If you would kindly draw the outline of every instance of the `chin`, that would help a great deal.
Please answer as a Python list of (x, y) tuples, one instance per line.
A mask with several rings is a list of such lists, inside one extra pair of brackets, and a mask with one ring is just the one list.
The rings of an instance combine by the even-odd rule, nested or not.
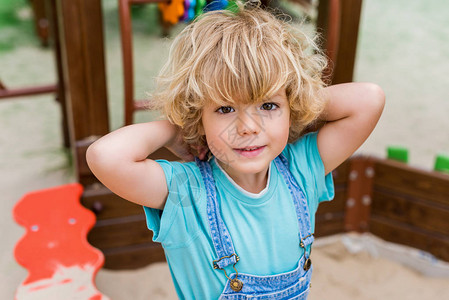
[(269, 165), (272, 161), (266, 162), (244, 162), (238, 161), (237, 160), (236, 165), (232, 166), (236, 171), (237, 169), (240, 173), (247, 174), (254, 174), (262, 172), (267, 170)]

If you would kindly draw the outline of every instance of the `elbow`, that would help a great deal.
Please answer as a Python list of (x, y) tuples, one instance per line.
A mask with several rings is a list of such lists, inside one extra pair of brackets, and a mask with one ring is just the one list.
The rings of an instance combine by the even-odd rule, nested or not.
[(92, 171), (92, 166), (96, 159), (95, 158), (96, 154), (93, 143), (87, 148), (86, 155), (86, 160), (87, 164)]
[(370, 108), (371, 111), (379, 117), (382, 113), (385, 105), (385, 94), (383, 90), (379, 85), (372, 83), (366, 83), (365, 89), (365, 93), (366, 97), (365, 98), (367, 103), (366, 103)]
[(101, 151), (96, 143), (92, 143), (88, 148), (86, 152), (86, 160), (87, 164), (92, 172), (94, 172), (95, 167), (99, 162), (101, 158)]
[(101, 177), (105, 176), (105, 174), (108, 174), (116, 169), (118, 165), (121, 161), (119, 152), (114, 149), (109, 143), (105, 143), (101, 138), (93, 143), (87, 148), (86, 153), (86, 161), (89, 168), (94, 175), (101, 181)]

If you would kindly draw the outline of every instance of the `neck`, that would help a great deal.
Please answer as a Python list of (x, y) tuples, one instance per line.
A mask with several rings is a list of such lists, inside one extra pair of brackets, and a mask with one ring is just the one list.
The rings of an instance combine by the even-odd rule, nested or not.
[(247, 174), (234, 172), (228, 165), (221, 163), (218, 159), (216, 161), (235, 183), (248, 192), (257, 194), (264, 190), (267, 185), (268, 175), (268, 167), (264, 170), (260, 172), (256, 173), (251, 173)]

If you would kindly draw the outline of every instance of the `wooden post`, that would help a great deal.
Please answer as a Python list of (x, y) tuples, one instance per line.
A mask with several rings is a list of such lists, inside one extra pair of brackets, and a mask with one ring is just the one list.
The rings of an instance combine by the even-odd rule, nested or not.
[(85, 168), (84, 157), (78, 153), (83, 151), (79, 144), (82, 140), (92, 136), (101, 136), (109, 132), (109, 124), (107, 100), (106, 77), (103, 38), (103, 25), (101, 5), (101, 0), (57, 0), (57, 10), (62, 66), (64, 81), (71, 143), (74, 154), (77, 177), (81, 184), (85, 185), (96, 181), (94, 177), (90, 172), (82, 176), (78, 170)]
[[(353, 78), (355, 60), (359, 25), (362, 5), (362, 0), (340, 0), (339, 5), (341, 13), (340, 16), (340, 27), (338, 47), (335, 61), (332, 62), (334, 68), (332, 78), (332, 84), (351, 82)], [(328, 37), (329, 25), (329, 14), (330, 0), (320, 0), (318, 11), (319, 9), (317, 24), (318, 31), (321, 33), (323, 38)], [(324, 40), (324, 46), (326, 47), (328, 41)]]
[(42, 45), (46, 47), (49, 43), (49, 33), (50, 21), (48, 17), (46, 7), (45, 0), (32, 0), (31, 3), (34, 17), (35, 31), (40, 40)]
[(332, 173), (335, 189), (335, 196), (333, 200), (327, 203), (327, 201), (320, 203), (315, 218), (316, 225), (315, 230), (315, 236), (318, 237), (341, 233), (346, 231), (345, 226), (345, 216), (348, 188), (349, 174), (351, 162), (347, 160), (336, 169)]
[(370, 215), (370, 210), (372, 199), (372, 195), (374, 172), (374, 164), (371, 158), (365, 157), (356, 157), (351, 159), (350, 164), (349, 178), (346, 205), (345, 222), (346, 231), (353, 231), (364, 232), (368, 231), (368, 227)]
[[(84, 192), (81, 200), (82, 204), (94, 212), (98, 218), (96, 224), (89, 234), (88, 239), (92, 245), (102, 250), (105, 256), (105, 267), (112, 269), (129, 269), (141, 267), (156, 261), (163, 261), (165, 257), (161, 245), (152, 242), (152, 233), (147, 229), (142, 207), (121, 199), (99, 183), (90, 171), (86, 163), (85, 154), (88, 146), (100, 136), (107, 134), (109, 130), (104, 49), (103, 26), (101, 0), (52, 0), (57, 2), (61, 56), (71, 142), (77, 177), (78, 181), (84, 186)], [(163, 149), (152, 155), (153, 158), (170, 157), (168, 150)]]
[(53, 47), (57, 77), (58, 78), (56, 94), (56, 101), (60, 104), (61, 117), (61, 125), (63, 137), (63, 143), (66, 148), (71, 148), (70, 138), (66, 100), (62, 61), (61, 52), (61, 47), (59, 31), (60, 31), (58, 24), (56, 4), (56, 0), (46, 0), (45, 5), (47, 9), (47, 13), (49, 21), (49, 29), (51, 40), (53, 43)]

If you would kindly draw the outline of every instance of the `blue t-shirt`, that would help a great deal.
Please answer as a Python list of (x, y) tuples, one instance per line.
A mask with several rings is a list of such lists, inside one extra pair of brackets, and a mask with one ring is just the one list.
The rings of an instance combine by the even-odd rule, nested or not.
[[(224, 288), (227, 279), (222, 270), (214, 270), (211, 262), (217, 258), (211, 238), (206, 209), (206, 191), (199, 169), (194, 162), (183, 163), (158, 160), (165, 173), (169, 194), (163, 211), (145, 207), (148, 228), (154, 232), (153, 240), (162, 244), (178, 296), (182, 299), (218, 299)], [(298, 222), (292, 198), (284, 179), (277, 169), (275, 164), (271, 161), (267, 189), (259, 194), (253, 194), (242, 191), (212, 158), (210, 162), (217, 189), (217, 198), (223, 219), (231, 235), (236, 252), (241, 260), (235, 265), (239, 273), (258, 275), (273, 275), (294, 270), (304, 250), (299, 247)], [(308, 202), (311, 220), (312, 232), (314, 229), (315, 215), (319, 202), (333, 199), (334, 191), (332, 176), (324, 174), (324, 167), (317, 148), (317, 133), (311, 133), (302, 137), (294, 143), (286, 146), (283, 153), (289, 162), (290, 170), (306, 196)], [(226, 269), (228, 275), (235, 272), (230, 264)]]

